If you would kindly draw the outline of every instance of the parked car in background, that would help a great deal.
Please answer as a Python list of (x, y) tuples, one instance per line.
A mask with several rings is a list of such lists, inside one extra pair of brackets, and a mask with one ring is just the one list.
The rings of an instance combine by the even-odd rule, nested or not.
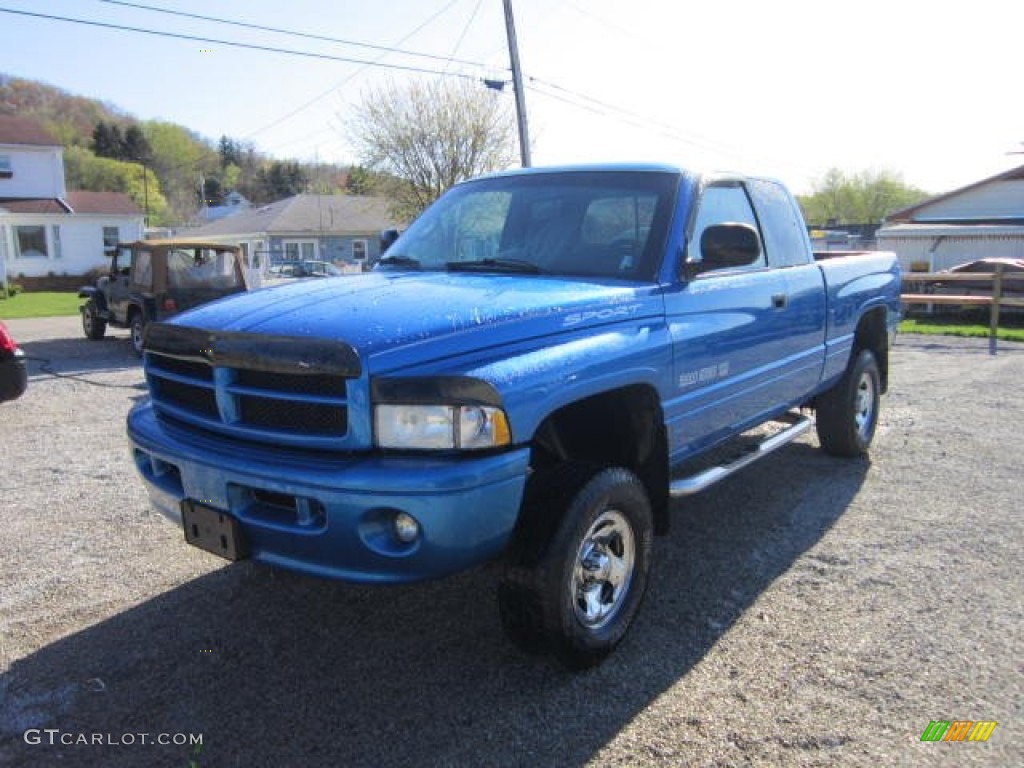
[(5, 325), (0, 321), (0, 403), (18, 398), (24, 393), (27, 387), (27, 370), (24, 354), (16, 343)]
[[(1002, 291), (1003, 296), (1024, 297), (1024, 259), (1000, 258), (982, 258), (957, 265), (945, 271), (951, 274), (963, 275), (968, 274), (990, 275), (995, 273), (998, 266), (1002, 265), (1003, 272)], [(988, 277), (980, 278), (976, 280), (965, 281), (959, 280), (945, 284), (938, 284), (940, 293), (952, 293), (966, 295), (992, 295), (992, 279)]]
[(323, 277), (338, 276), (344, 274), (341, 270), (331, 263), (326, 261), (307, 260), (300, 263), (304, 276), (315, 277)]
[(271, 279), (280, 278), (322, 277), (342, 275), (343, 271), (330, 262), (318, 260), (305, 260), (301, 261), (286, 261), (275, 264), (269, 268), (268, 275)]
[(118, 245), (113, 254), (110, 273), (98, 279), (95, 286), (80, 287), (79, 296), (87, 300), (81, 307), (83, 333), (91, 340), (102, 339), (108, 326), (130, 328), (133, 352), (141, 356), (144, 330), (153, 320), (165, 320), (182, 311), (228, 295), (246, 291), (241, 250), (238, 246), (169, 239), (132, 242)]

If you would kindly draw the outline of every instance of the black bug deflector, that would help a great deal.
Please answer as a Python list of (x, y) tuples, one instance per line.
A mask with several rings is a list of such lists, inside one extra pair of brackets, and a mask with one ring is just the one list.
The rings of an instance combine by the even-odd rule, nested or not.
[(145, 351), (174, 358), (196, 362), (204, 362), (212, 366), (249, 369), (283, 373), (332, 374), (346, 378), (358, 378), (361, 372), (360, 360), (355, 350), (348, 344), (337, 340), (234, 332), (211, 331), (166, 323), (153, 323), (147, 328), (144, 345)]

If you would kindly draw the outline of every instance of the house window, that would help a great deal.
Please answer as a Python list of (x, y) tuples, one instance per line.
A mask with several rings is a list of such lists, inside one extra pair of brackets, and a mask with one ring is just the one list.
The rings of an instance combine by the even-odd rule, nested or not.
[(11, 178), (13, 175), (13, 170), (10, 155), (0, 155), (0, 178)]
[(53, 257), (58, 259), (62, 257), (62, 252), (60, 232), (60, 227), (57, 225), (52, 225), (51, 230), (51, 239), (53, 246)]
[(284, 245), (285, 249), (285, 257), (289, 260), (313, 260), (317, 258), (316, 253), (316, 241), (285, 241)]
[(367, 254), (368, 244), (366, 240), (354, 240), (352, 243), (353, 255), (353, 259), (359, 261), (366, 260)]
[(18, 258), (49, 258), (47, 247), (45, 227), (40, 225), (23, 225), (14, 227), (16, 254)]
[(108, 256), (112, 254), (120, 240), (119, 228), (115, 226), (103, 226), (103, 247), (104, 253)]

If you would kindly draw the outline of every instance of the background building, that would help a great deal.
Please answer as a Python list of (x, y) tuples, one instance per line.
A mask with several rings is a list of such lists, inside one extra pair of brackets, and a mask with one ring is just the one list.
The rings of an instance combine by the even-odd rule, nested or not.
[(877, 234), (879, 249), (896, 251), (904, 271), (941, 271), (962, 263), (982, 258), (1024, 258), (1024, 165), (998, 175), (933, 198), (891, 214)]

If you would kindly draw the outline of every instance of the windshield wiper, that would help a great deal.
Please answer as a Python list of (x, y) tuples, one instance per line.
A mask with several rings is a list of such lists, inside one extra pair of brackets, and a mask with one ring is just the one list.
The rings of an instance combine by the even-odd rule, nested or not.
[(420, 269), (421, 265), (419, 260), (408, 256), (395, 254), (382, 257), (377, 263), (379, 265), (404, 267), (416, 269)]
[(459, 262), (453, 261), (446, 264), (447, 269), (454, 272), (463, 271), (498, 272), (533, 274), (538, 274), (543, 271), (535, 264), (524, 260), (505, 258), (489, 258), (480, 260)]

